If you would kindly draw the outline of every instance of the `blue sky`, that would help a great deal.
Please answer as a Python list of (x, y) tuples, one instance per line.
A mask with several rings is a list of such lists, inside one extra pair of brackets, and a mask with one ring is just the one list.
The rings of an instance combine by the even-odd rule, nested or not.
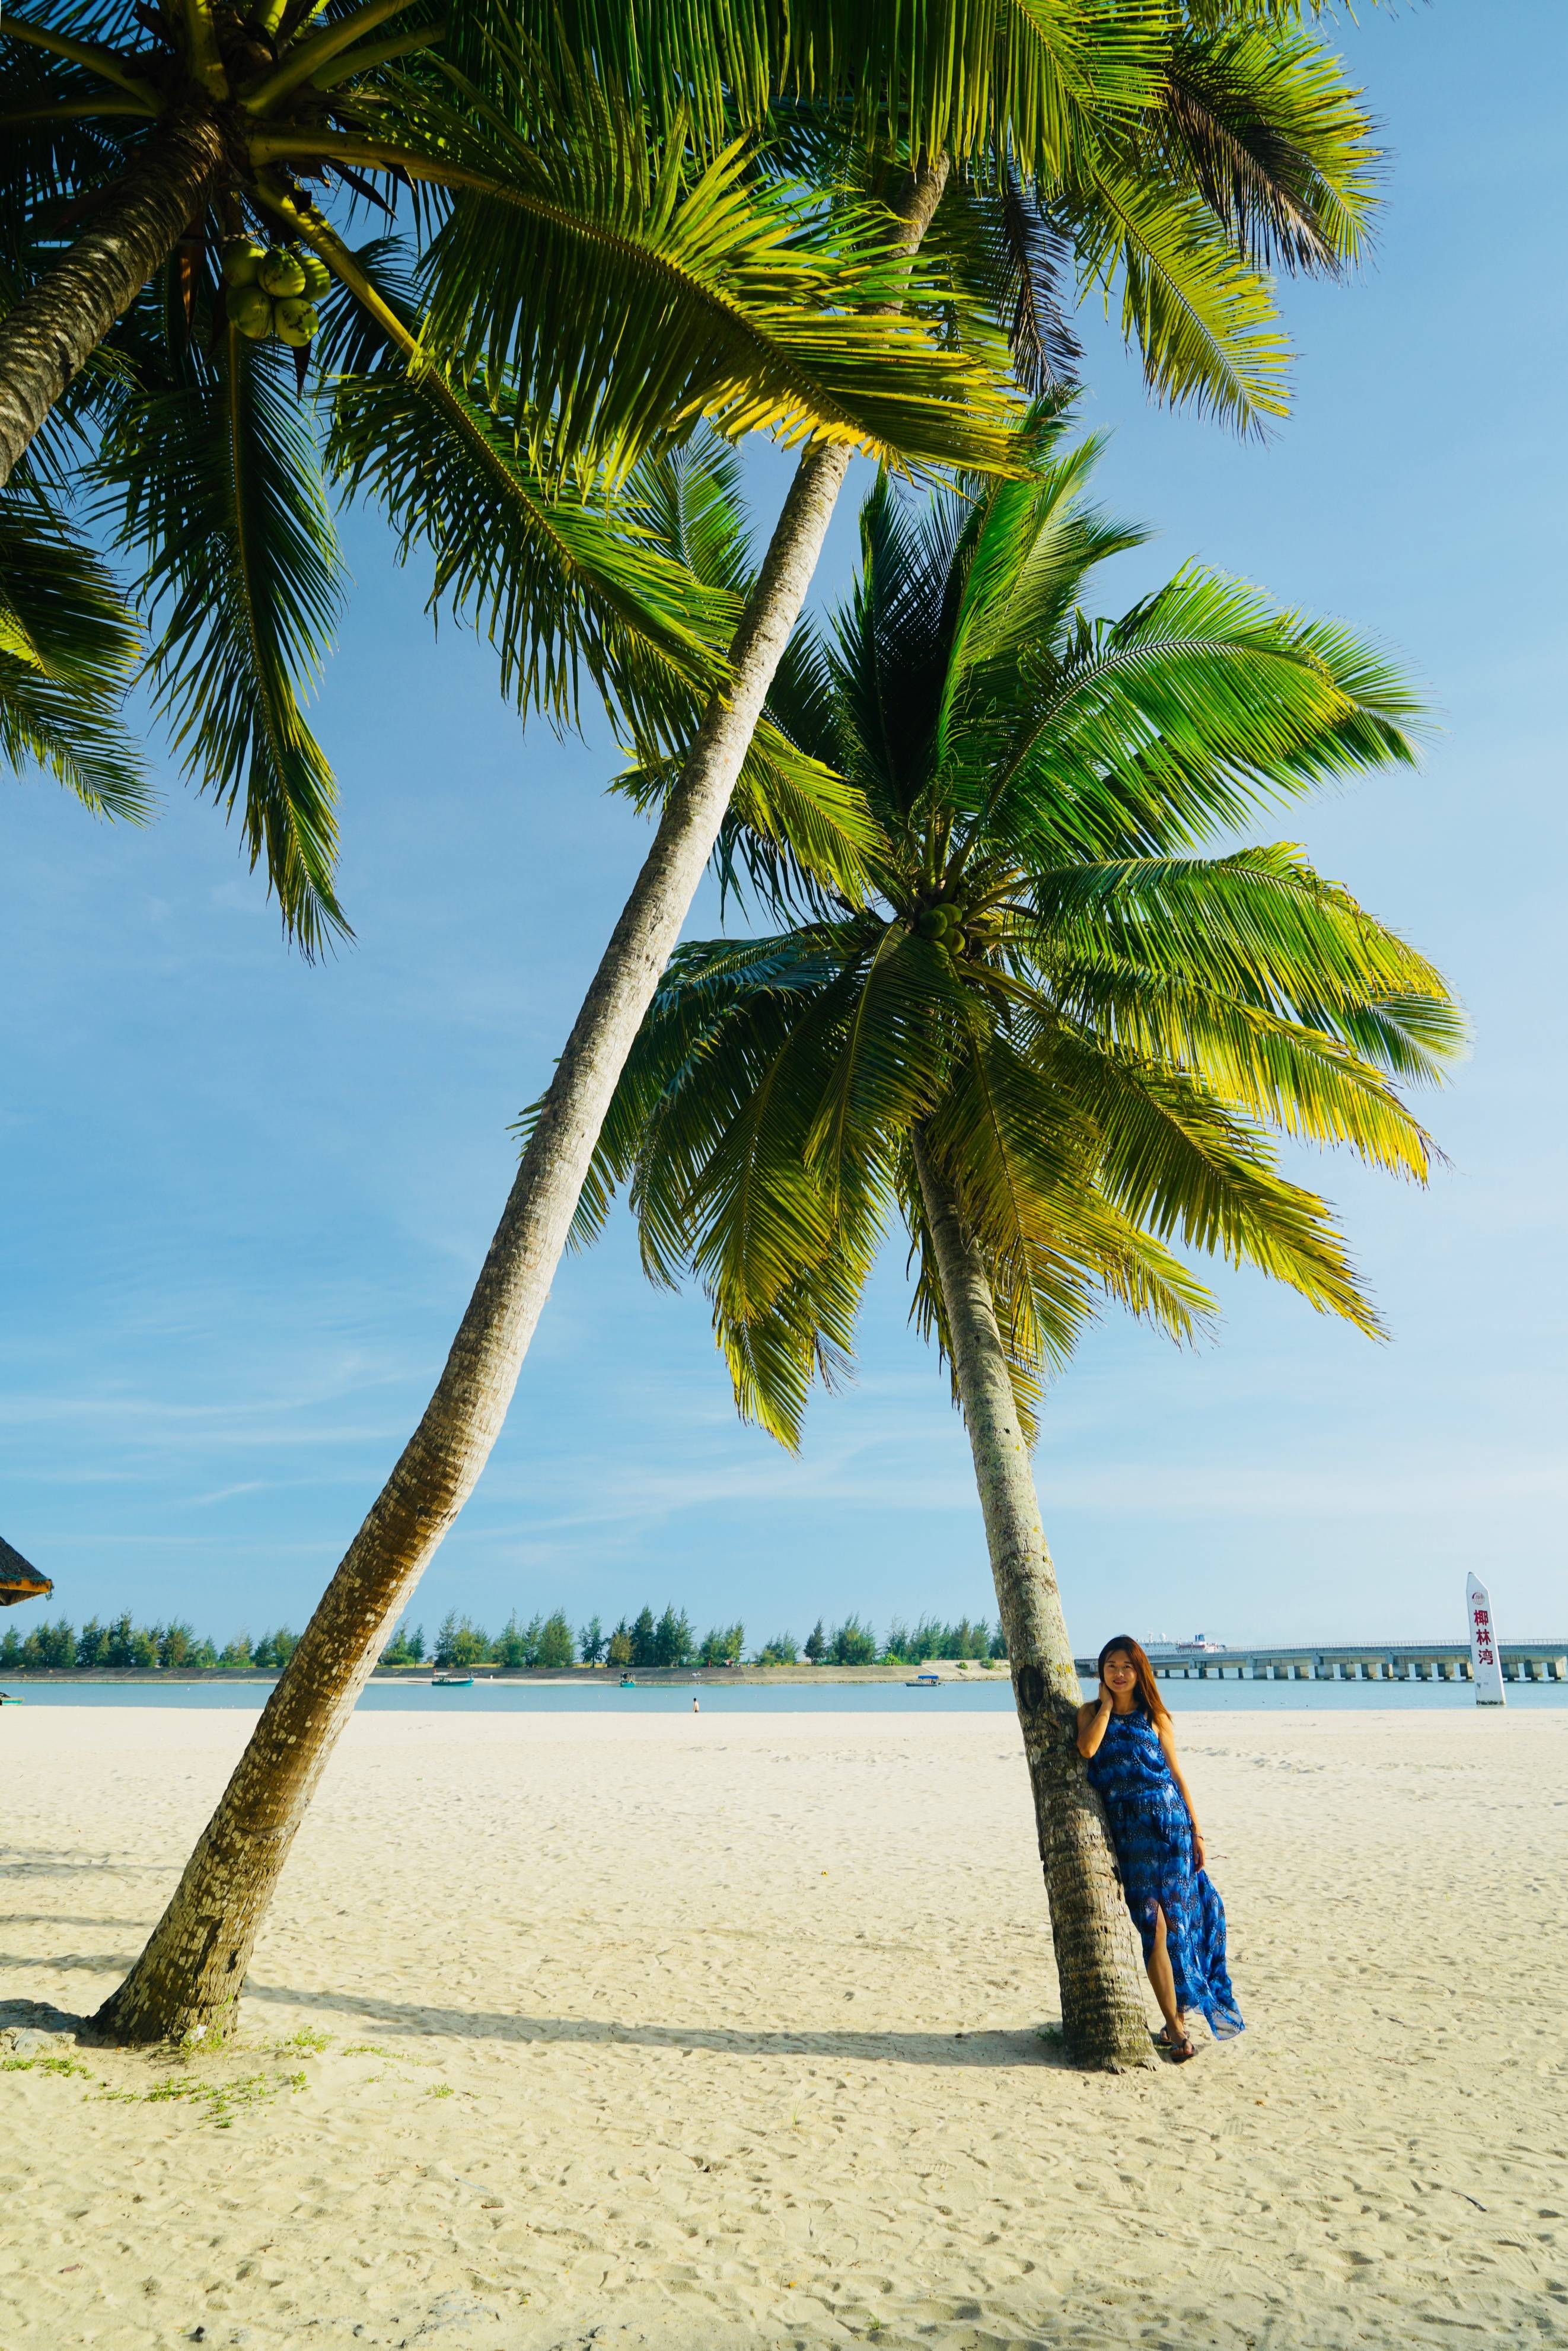
[[(1149, 408), (1113, 336), (1092, 328), (1085, 422), (1113, 431), (1101, 492), (1158, 533), (1114, 575), (1124, 602), (1194, 554), (1381, 636), (1428, 683), (1441, 724), (1420, 775), (1370, 781), (1278, 824), (1445, 967), (1472, 1012), (1475, 1055), (1428, 1113), (1452, 1164), (1425, 1196), (1320, 1161), (1394, 1335), (1376, 1348), (1251, 1280), (1226, 1280), (1223, 1337), (1197, 1356), (1107, 1322), (1051, 1394), (1036, 1467), (1075, 1638), (1087, 1646), (1115, 1629), (1277, 1639), (1456, 1633), (1468, 1569), (1489, 1576), (1505, 1633), (1563, 1630), (1564, 1138), (1560, 959), (1563, 816), (1563, 102), (1568, 41), (1559, 0), (1444, 1), (1340, 30), (1393, 151), (1377, 256), (1350, 287), (1285, 289), (1299, 355), (1295, 414), (1265, 449)], [(315, 969), (290, 956), (234, 835), (170, 773), (161, 821), (146, 832), (97, 826), (41, 781), (0, 789), (0, 943), (6, 1012), (0, 1095), (0, 1531), (54, 1578), (66, 1613), (184, 1614), (217, 1635), (302, 1621), (420, 1412), (510, 1180), (509, 1119), (541, 1088), (646, 838), (602, 790), (611, 748), (521, 730), (499, 705), (486, 649), (422, 617), (423, 588), (371, 526), (349, 522), (355, 593), (318, 717), (343, 785), (343, 890), (357, 943)], [(701, 1299), (653, 1293), (622, 1228), (562, 1270), (487, 1475), (425, 1580), (415, 1614), (626, 1612), (673, 1596), (703, 1623), (741, 1615), (756, 1636), (841, 1614), (988, 1610), (989, 1583), (964, 1438), (936, 1364), (909, 1332), (902, 1249), (889, 1251), (864, 1314), (859, 1385), (815, 1405), (800, 1459), (737, 1425)], [(775, 508), (787, 468), (766, 449), (750, 468), (759, 513)], [(842, 583), (853, 540), (843, 507), (821, 585)], [(717, 927), (706, 893), (691, 928)]]

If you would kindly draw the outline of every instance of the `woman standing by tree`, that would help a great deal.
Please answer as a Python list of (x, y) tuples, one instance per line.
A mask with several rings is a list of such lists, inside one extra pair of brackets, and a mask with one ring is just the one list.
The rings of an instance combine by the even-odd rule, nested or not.
[(1275, 1138), (1340, 1148), (1386, 1172), (1424, 1182), (1432, 1149), (1400, 1089), (1442, 1074), (1463, 1033), (1457, 1008), (1434, 967), (1285, 842), (1202, 853), (1263, 809), (1356, 771), (1410, 761), (1416, 698), (1397, 672), (1344, 627), (1281, 609), (1257, 590), (1190, 565), (1119, 617), (1091, 618), (1103, 563), (1143, 536), (1107, 518), (1086, 496), (1097, 444), (1069, 444), (1063, 412), (1040, 413), (1031, 476), (917, 506), (883, 483), (862, 512), (862, 571), (827, 633), (800, 629), (767, 705), (781, 734), (862, 789), (872, 822), (870, 904), (831, 903), (803, 877), (758, 863), (758, 893), (789, 925), (773, 935), (686, 942), (673, 957), (612, 1101), (576, 1222), (586, 1238), (625, 1184), (652, 1277), (704, 1280), (741, 1411), (793, 1447), (813, 1380), (831, 1382), (851, 1360), (859, 1293), (894, 1216), (913, 1243), (915, 1322), (938, 1343), (966, 1420), (1034, 1801), (1069, 2055), (1099, 2066), (1147, 2057), (1145, 2002), (1103, 1821), (1077, 1747), (1081, 1690), (1030, 1460), (1043, 1381), (1108, 1301), (1182, 1338), (1210, 1317), (1214, 1301), (1172, 1244), (1258, 1270), (1372, 1335), (1380, 1329), (1325, 1200), (1282, 1175)]
[(1171, 1722), (1145, 1649), (1129, 1635), (1118, 1635), (1098, 1656), (1098, 1698), (1079, 1708), (1077, 1745), (1105, 1812), (1129, 1908), (1142, 1941), (1145, 1968), (1165, 2021), (1159, 2042), (1176, 2063), (1197, 2054), (1185, 2021), (1190, 2008), (1203, 2013), (1216, 2039), (1230, 2038), (1244, 2029), (1228, 1974), (1224, 1906), (1207, 1874), (1205, 1842), (1176, 1750)]

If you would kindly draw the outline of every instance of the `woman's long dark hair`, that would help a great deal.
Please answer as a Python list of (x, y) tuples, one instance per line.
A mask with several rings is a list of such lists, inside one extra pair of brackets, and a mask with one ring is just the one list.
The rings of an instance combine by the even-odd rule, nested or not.
[(1097, 1662), (1097, 1671), (1103, 1677), (1107, 1657), (1119, 1651), (1124, 1653), (1132, 1665), (1136, 1679), (1138, 1699), (1154, 1722), (1168, 1719), (1168, 1711), (1160, 1694), (1152, 1665), (1143, 1646), (1130, 1635), (1115, 1635), (1102, 1647)]

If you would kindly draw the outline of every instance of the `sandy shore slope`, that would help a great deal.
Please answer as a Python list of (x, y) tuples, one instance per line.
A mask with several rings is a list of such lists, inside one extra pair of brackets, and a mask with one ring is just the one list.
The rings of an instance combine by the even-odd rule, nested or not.
[[(74, 2073), (12, 2061), (0, 2076), (0, 2351), (419, 2345), (432, 2351), (774, 2351), (859, 2340), (951, 2351), (1030, 2346), (1379, 2346), (1568, 2344), (1568, 1715), (1184, 1715), (1178, 1725), (1210, 1836), (1248, 2034), (1187, 2066), (1116, 2081), (1074, 2076), (1040, 2035), (1054, 2015), (1048, 1942), (1016, 1728), (1008, 1717), (371, 1715), (355, 1719), (296, 1851), (254, 1970), (241, 2048), (196, 2064), (80, 2050)], [(134, 1954), (250, 1727), (242, 1713), (32, 1707), (0, 1712), (0, 1996), (90, 2011)]]

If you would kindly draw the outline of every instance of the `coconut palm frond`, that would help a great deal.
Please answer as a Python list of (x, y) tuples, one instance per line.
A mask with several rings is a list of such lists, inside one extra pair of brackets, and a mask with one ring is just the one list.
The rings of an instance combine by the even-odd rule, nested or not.
[(0, 759), (15, 769), (41, 766), (95, 813), (141, 823), (151, 815), (153, 799), (136, 745), (124, 726), (121, 706), (142, 650), (141, 632), (101, 559), (71, 531), (56, 507), (35, 484), (16, 477), (0, 492)]
[(321, 360), (332, 384), (327, 467), (350, 496), (368, 497), (386, 513), (406, 561), (417, 547), (433, 554), (432, 609), (444, 605), (486, 632), (499, 656), (501, 689), (521, 705), (575, 725), (586, 681), (624, 726), (666, 741), (686, 726), (693, 695), (717, 685), (740, 602), (659, 546), (632, 509), (613, 509), (597, 485), (585, 488), (553, 466), (537, 465), (520, 438), (455, 372), (419, 355), (413, 300), (391, 239), (378, 239), (353, 256), (390, 318), (385, 325), (345, 292), (324, 307)]
[(1123, 1211), (1162, 1240), (1176, 1236), (1184, 1246), (1259, 1270), (1295, 1290), (1318, 1311), (1336, 1314), (1374, 1338), (1386, 1335), (1356, 1276), (1332, 1213), (1320, 1196), (1281, 1176), (1266, 1134), (1198, 1083), (1171, 1070), (1135, 1065), (1062, 1032), (1058, 1037), (1055, 1061), (1060, 1081), (1068, 1081), (1101, 1132), (1101, 1180)]
[(1103, 291), (1107, 309), (1119, 286), (1123, 335), (1140, 357), (1145, 381), (1155, 397), (1173, 405), (1188, 404), (1255, 438), (1288, 409), (1289, 343), (1278, 327), (1269, 284), (1220, 235), (1201, 196), (1180, 190), (1152, 191), (1130, 162), (1106, 159), (1085, 187), (1064, 194), (1060, 206), (1075, 239), (1084, 286)]
[(1108, 968), (1150, 979), (1199, 980), (1207, 988), (1268, 1008), (1309, 1025), (1332, 1026), (1337, 1006), (1353, 1008), (1390, 996), (1425, 994), (1436, 1003), (1447, 1002), (1446, 989), (1433, 964), (1365, 912), (1342, 885), (1324, 880), (1294, 844), (1259, 845), (1216, 859), (1150, 859), (1075, 866), (1040, 875), (1031, 897), (1040, 946), (1084, 964), (1101, 955)]
[[(587, 457), (622, 478), (660, 434), (705, 414), (730, 436), (764, 428), (788, 446), (816, 438), (848, 442), (892, 463), (1008, 468), (1014, 413), (1006, 392), (962, 352), (944, 348), (919, 322), (920, 266), (898, 252), (892, 220), (878, 209), (823, 211), (817, 194), (758, 180), (741, 141), (691, 172), (685, 141), (674, 136), (660, 150), (643, 117), (581, 75), (555, 80), (540, 99), (549, 136), (523, 136), (487, 118), (476, 131), (473, 106), (403, 94), (402, 161), (416, 151), (453, 193), (448, 214), (431, 239), (426, 265), (430, 340), (483, 377), (487, 397), (505, 385), (536, 436), (535, 458), (566, 465)], [(517, 63), (537, 90), (541, 69)]]
[(1425, 1182), (1437, 1155), (1431, 1139), (1401, 1099), (1387, 1070), (1328, 1032), (1201, 985), (1066, 967), (1056, 973), (1061, 1013), (1138, 1061), (1186, 1071), (1250, 1117), (1302, 1142), (1322, 1146), (1344, 1145), (1383, 1171)]
[(1191, 565), (1118, 620), (1079, 623), (1045, 653), (1025, 653), (1030, 692), (983, 715), (971, 746), (954, 753), (974, 773), (961, 787), (977, 804), (972, 833), (1019, 823), (1029, 837), (1030, 857), (1050, 863), (1054, 838), (1064, 859), (1102, 854), (1113, 841), (1128, 854), (1161, 853), (1196, 843), (1213, 826), (1239, 826), (1309, 785), (1368, 766), (1416, 756), (1386, 666), (1361, 649), (1354, 659), (1349, 633), (1303, 622), (1253, 588)]
[(755, 572), (748, 544), (742, 462), (737, 450), (708, 425), (699, 425), (688, 438), (659, 451), (638, 465), (617, 507), (620, 514), (634, 524), (673, 562), (682, 565), (706, 588), (726, 592), (738, 604), (749, 591)]
[(210, 358), (187, 346), (157, 387), (127, 400), (106, 438), (98, 471), (105, 516), (116, 521), (118, 544), (137, 564), (158, 632), (150, 662), (154, 700), (192, 776), (229, 810), (238, 806), (253, 867), (261, 863), (279, 901), (286, 928), (309, 956), (349, 930), (332, 886), (337, 841), (335, 780), (301, 706), (319, 675), (340, 611), (344, 576), (314, 439), (294, 391), (291, 355), (246, 341), (230, 326)]
[(1192, 181), (1248, 260), (1259, 266), (1333, 272), (1359, 259), (1376, 189), (1379, 160), (1364, 108), (1345, 85), (1340, 62), (1302, 30), (1286, 24), (1232, 24), (1206, 28), (1189, 26), (1176, 35), (1166, 70), (1163, 104), (1146, 119), (1145, 137), (1166, 159), (1173, 179)]

